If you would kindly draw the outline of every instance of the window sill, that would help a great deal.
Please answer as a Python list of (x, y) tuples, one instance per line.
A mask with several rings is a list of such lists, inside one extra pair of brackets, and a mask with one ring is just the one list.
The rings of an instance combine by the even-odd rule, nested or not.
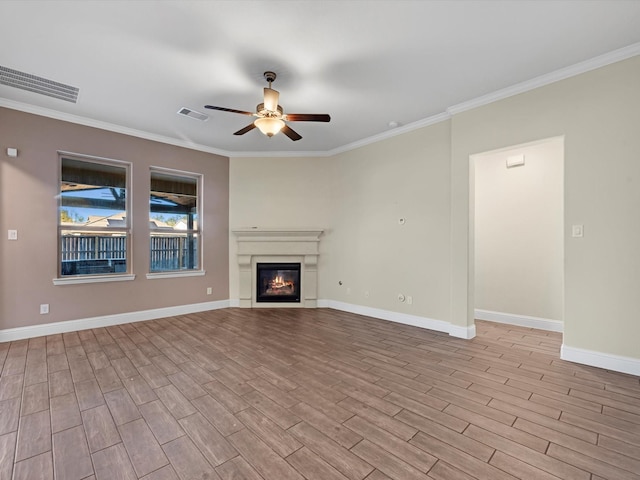
[(112, 282), (123, 281), (130, 281), (135, 279), (135, 274), (122, 274), (120, 275), (101, 275), (73, 276), (53, 279), (53, 285), (60, 285), (83, 284), (94, 283)]
[(197, 276), (204, 276), (206, 272), (203, 270), (196, 271), (172, 271), (168, 272), (148, 273), (146, 274), (146, 278), (150, 280), (162, 279), (169, 278), (192, 277)]

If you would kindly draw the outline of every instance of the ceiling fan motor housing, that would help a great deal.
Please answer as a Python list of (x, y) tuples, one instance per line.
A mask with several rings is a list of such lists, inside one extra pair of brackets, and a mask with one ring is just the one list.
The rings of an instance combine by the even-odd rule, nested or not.
[(261, 115), (269, 117), (281, 117), (283, 114), (283, 109), (279, 104), (277, 107), (277, 112), (272, 112), (266, 109), (264, 103), (261, 103), (256, 106), (256, 112)]

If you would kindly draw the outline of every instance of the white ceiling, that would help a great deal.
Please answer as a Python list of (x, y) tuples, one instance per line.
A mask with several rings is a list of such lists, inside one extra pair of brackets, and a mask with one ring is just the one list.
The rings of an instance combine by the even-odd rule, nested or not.
[[(510, 93), (601, 64), (640, 53), (640, 1), (521, 0), (419, 1), (292, 1), (0, 1), (0, 65), (80, 88), (76, 104), (0, 85), (0, 105), (229, 155), (320, 155), (335, 152), (426, 123), (481, 97), (488, 98), (495, 92)], [(295, 143), (281, 134), (269, 139), (255, 130), (239, 137), (231, 134), (251, 122), (252, 117), (203, 109), (206, 104), (252, 111), (262, 100), (263, 72), (271, 69), (279, 75), (272, 87), (278, 90), (285, 113), (330, 113), (331, 123), (294, 122), (289, 125), (304, 137)], [(182, 106), (210, 115), (205, 123), (176, 114)], [(391, 130), (389, 122), (398, 122), (401, 130)]]

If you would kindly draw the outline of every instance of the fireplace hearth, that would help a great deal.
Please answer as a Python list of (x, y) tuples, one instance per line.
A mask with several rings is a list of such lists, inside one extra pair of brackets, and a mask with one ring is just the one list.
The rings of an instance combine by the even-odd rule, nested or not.
[(256, 263), (256, 302), (300, 302), (300, 263)]

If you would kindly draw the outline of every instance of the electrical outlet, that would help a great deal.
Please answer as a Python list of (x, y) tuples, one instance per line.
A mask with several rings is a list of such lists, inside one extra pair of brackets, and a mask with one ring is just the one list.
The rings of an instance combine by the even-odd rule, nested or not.
[(209, 295), (213, 294), (212, 293), (212, 287), (208, 287), (206, 290), (206, 294)]
[(18, 238), (18, 231), (16, 230), (8, 230), (8, 240), (17, 240)]
[(412, 296), (407, 296), (406, 298), (407, 304), (412, 305), (413, 301), (413, 300)]
[(347, 295), (350, 295), (351, 294), (351, 290), (350, 287), (347, 287), (346, 292)]
[(369, 291), (365, 291), (364, 293), (364, 297), (367, 298), (369, 298), (370, 294)]
[(49, 304), (41, 304), (40, 307), (40, 314), (48, 314), (49, 312)]

